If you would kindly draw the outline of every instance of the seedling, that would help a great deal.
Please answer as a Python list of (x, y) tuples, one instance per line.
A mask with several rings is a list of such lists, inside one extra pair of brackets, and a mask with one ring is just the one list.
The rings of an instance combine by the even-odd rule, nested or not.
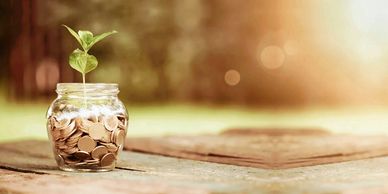
[(106, 37), (112, 34), (117, 33), (117, 31), (114, 31), (103, 33), (99, 35), (94, 36), (92, 32), (88, 31), (81, 31), (81, 30), (77, 33), (72, 29), (69, 27), (65, 25), (63, 25), (78, 42), (82, 48), (82, 50), (78, 48), (76, 49), (70, 54), (69, 59), (69, 63), (71, 67), (81, 73), (82, 75), (83, 83), (85, 87), (85, 75), (96, 68), (98, 64), (98, 61), (96, 57), (88, 53), (92, 46)]

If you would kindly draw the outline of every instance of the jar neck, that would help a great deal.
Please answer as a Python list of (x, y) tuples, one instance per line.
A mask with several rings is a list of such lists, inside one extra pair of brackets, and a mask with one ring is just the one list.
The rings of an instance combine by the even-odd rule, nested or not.
[(117, 97), (118, 92), (119, 94), (118, 84), (98, 83), (88, 83), (84, 84), (80, 83), (59, 83), (58, 82), (56, 91), (57, 93), (59, 98), (92, 98), (108, 98)]

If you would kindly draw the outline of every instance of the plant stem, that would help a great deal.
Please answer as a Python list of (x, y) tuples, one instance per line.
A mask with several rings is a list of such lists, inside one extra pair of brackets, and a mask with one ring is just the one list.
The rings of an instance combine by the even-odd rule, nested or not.
[(86, 109), (87, 107), (87, 103), (86, 94), (86, 90), (85, 77), (85, 73), (82, 73), (83, 83), (83, 87), (84, 101), (84, 105)]

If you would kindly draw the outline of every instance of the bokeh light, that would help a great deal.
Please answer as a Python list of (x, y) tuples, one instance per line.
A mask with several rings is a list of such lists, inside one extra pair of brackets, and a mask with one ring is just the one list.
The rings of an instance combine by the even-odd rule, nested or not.
[(276, 69), (280, 67), (284, 64), (285, 58), (285, 54), (283, 50), (279, 47), (274, 45), (271, 45), (266, 47), (260, 52), (260, 57), (261, 63), (265, 68), (272, 69)]
[(224, 77), (225, 83), (231, 86), (233, 86), (237, 85), (240, 81), (240, 74), (237, 70), (231, 69), (226, 72)]

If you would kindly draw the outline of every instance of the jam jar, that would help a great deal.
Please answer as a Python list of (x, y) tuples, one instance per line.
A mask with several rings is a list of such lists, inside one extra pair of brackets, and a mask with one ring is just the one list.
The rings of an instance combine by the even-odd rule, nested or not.
[(49, 108), (47, 112), (47, 131), (52, 147), (55, 159), (60, 169), (67, 171), (109, 171), (114, 169), (120, 152), (123, 148), (128, 125), (128, 113), (123, 103), (119, 100), (118, 95), (119, 91), (118, 84), (98, 83), (89, 83), (85, 84), (79, 83), (58, 83), (56, 91), (58, 95)]

